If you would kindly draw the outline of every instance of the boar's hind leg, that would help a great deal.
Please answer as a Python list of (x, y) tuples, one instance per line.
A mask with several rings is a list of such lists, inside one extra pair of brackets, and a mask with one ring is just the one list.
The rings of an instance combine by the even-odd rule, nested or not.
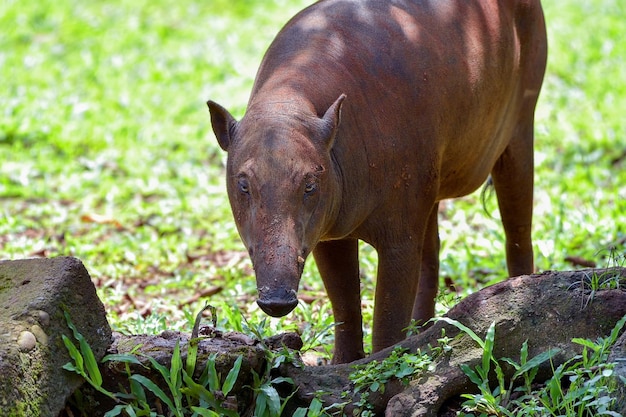
[(531, 231), (533, 204), (533, 133), (532, 112), (526, 112), (525, 123), (518, 124), (512, 140), (493, 168), (492, 175), (505, 233), (507, 262), (509, 276), (516, 276), (533, 273), (533, 257), (531, 237)]
[(313, 252), (314, 257), (332, 306), (335, 322), (339, 324), (335, 328), (335, 347), (333, 363), (347, 363), (364, 357), (360, 291), (360, 284), (358, 258), (358, 239), (345, 239), (341, 240), (319, 242)]

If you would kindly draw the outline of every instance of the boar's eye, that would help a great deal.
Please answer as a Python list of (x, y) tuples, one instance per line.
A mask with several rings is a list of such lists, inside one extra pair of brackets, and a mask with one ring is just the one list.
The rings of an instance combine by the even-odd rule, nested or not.
[(249, 189), (249, 185), (248, 181), (244, 178), (239, 178), (238, 183), (238, 187), (240, 192), (244, 194), (249, 194), (250, 190)]
[(311, 194), (317, 189), (317, 185), (316, 183), (311, 181), (312, 182), (308, 182), (305, 184), (305, 188), (304, 191), (306, 195), (310, 195)]

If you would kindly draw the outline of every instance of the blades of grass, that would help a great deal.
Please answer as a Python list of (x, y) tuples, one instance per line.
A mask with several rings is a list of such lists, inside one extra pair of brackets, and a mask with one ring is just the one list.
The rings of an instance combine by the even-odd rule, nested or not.
[(130, 389), (131, 393), (139, 404), (146, 404), (147, 400), (145, 392), (141, 384), (137, 381), (133, 379), (129, 379)]
[(292, 417), (306, 417), (307, 415), (307, 409), (305, 408), (299, 407), (294, 413)]
[(62, 366), (62, 368), (68, 371), (73, 372), (82, 376), (83, 376), (84, 372), (78, 369), (73, 363), (69, 362), (68, 362)]
[(172, 354), (169, 374), (170, 378), (166, 380), (171, 389), (173, 394), (180, 388), (182, 382), (181, 378), (182, 364), (182, 360), (180, 346), (180, 340), (177, 340)]
[(267, 402), (271, 417), (279, 417), (280, 413), (280, 397), (278, 393), (274, 387), (268, 384), (261, 387), (261, 389), (267, 397)]
[(166, 380), (173, 398), (176, 410), (182, 410), (182, 398), (181, 394), (183, 366), (180, 345), (180, 340), (177, 339), (171, 360), (170, 369), (170, 379)]
[[(102, 387), (102, 376), (99, 369), (96, 371), (85, 372), (85, 362), (82, 354), (70, 339), (70, 338), (64, 335), (61, 335), (65, 346), (74, 363), (69, 362), (63, 365), (63, 369), (76, 373), (84, 378), (91, 386), (104, 395), (117, 401), (115, 394), (107, 390)], [(100, 377), (99, 380), (93, 380), (90, 374), (96, 374)], [(95, 361), (95, 356), (93, 360), (97, 369), (98, 365)], [(90, 347), (88, 351), (92, 351)]]
[(340, 323), (331, 322), (321, 329), (311, 333), (308, 339), (303, 342), (303, 346), (302, 351), (304, 352), (308, 350), (312, 350), (316, 346), (315, 343), (336, 327)]
[[(221, 406), (222, 401), (218, 401), (214, 394), (206, 389), (205, 387), (193, 381), (191, 377), (184, 372), (183, 373), (183, 379), (185, 382), (185, 387), (181, 388), (181, 392), (187, 395), (190, 395), (200, 400), (200, 402), (211, 407), (214, 411), (218, 412), (220, 416), (227, 417), (239, 417), (238, 413), (234, 410), (226, 409)], [(200, 409), (205, 409), (208, 407), (200, 407)]]
[(562, 350), (558, 348), (552, 348), (547, 351), (540, 354), (532, 358), (531, 360), (524, 363), (517, 369), (512, 378), (515, 379), (520, 376), (529, 371), (539, 366), (552, 358)]
[[(149, 360), (153, 368), (157, 370), (162, 376), (173, 396), (175, 403), (175, 405), (158, 386), (148, 379), (140, 375), (133, 375), (129, 378), (134, 378), (143, 385), (152, 391), (152, 387), (161, 392), (164, 397), (167, 398), (167, 402), (162, 399), (160, 395), (153, 391), (153, 393), (163, 400), (169, 408), (171, 412), (178, 416), (182, 416), (180, 409), (181, 409), (181, 400), (178, 394), (181, 391), (177, 388), (175, 383), (177, 379), (172, 380), (170, 371), (149, 355), (142, 355)], [(172, 356), (172, 363), (171, 368), (175, 366), (174, 363), (175, 362), (176, 350), (179, 346), (177, 341), (174, 352)], [(178, 351), (178, 361), (180, 364), (180, 351)], [(150, 386), (146, 385), (147, 382)]]
[(197, 360), (198, 345), (200, 340), (199, 338), (191, 338), (188, 343), (187, 350), (187, 356), (186, 360), (185, 369), (188, 374), (193, 375), (195, 371)]
[(215, 407), (218, 403), (216, 398), (214, 394), (208, 390), (203, 386), (197, 383), (188, 375), (185, 372), (183, 375), (183, 379), (185, 383), (185, 387), (180, 389), (186, 394), (188, 394), (201, 401), (211, 405)]
[[(528, 342), (529, 341), (525, 340), (520, 351), (520, 365), (522, 366), (527, 363), (528, 359)], [(518, 368), (515, 369), (518, 370)]]
[(170, 371), (153, 358), (152, 357), (147, 355), (143, 355), (144, 357), (148, 359), (152, 367), (157, 370), (166, 381), (170, 381)]
[(563, 364), (554, 371), (554, 375), (547, 383), (547, 393), (548, 395), (546, 403), (549, 408), (553, 409), (558, 406), (562, 402), (563, 394), (563, 390), (561, 384), (561, 379), (563, 376)]
[(260, 391), (256, 397), (255, 406), (254, 416), (257, 417), (265, 417), (266, 415), (267, 403), (267, 399), (266, 395), (262, 392)]
[(229, 372), (226, 378), (222, 387), (222, 391), (225, 396), (229, 394), (237, 380), (242, 362), (243, 358), (241, 355), (236, 360), (232, 368)]
[(612, 330), (609, 338), (610, 340), (610, 345), (614, 344), (617, 340), (623, 328), (626, 324), (626, 315), (620, 319), (616, 324)]
[(322, 402), (317, 398), (314, 398), (311, 403), (309, 407), (309, 413), (313, 415), (313, 416), (317, 416), (321, 415), (323, 406)]
[(482, 364), (482, 369), (485, 373), (485, 377), (487, 375), (490, 369), (490, 364), (493, 360), (497, 366), (497, 362), (493, 356), (493, 349), (495, 341), (495, 322), (492, 322), (487, 331), (485, 338), (483, 347)]
[(436, 320), (443, 321), (458, 328), (458, 329), (462, 331), (472, 338), (483, 350), (484, 348), (484, 342), (481, 338), (476, 335), (476, 333), (466, 326), (459, 322), (455, 320), (446, 317), (442, 317)]
[(78, 350), (71, 340), (67, 336), (63, 335), (62, 336), (63, 341), (74, 363), (69, 362), (63, 365), (63, 369), (76, 373), (83, 377), (92, 387), (101, 393), (113, 399), (117, 400), (115, 394), (103, 388), (101, 375), (98, 368), (97, 375), (100, 376), (99, 381), (94, 381), (88, 372), (85, 371), (84, 360), (82, 353)]
[(195, 406), (192, 406), (191, 409), (200, 416), (203, 417), (221, 417), (220, 414), (216, 413), (217, 412), (208, 409)]
[[(62, 338), (65, 345), (71, 358), (74, 362), (74, 364), (69, 363), (63, 366), (64, 368), (75, 372), (84, 377), (88, 377), (87, 376), (84, 370), (84, 361), (82, 356), (78, 349), (70, 339), (66, 335), (62, 335)], [(71, 369), (67, 366), (70, 365)]]
[[(187, 355), (185, 367), (185, 370), (183, 370), (183, 379), (185, 375), (189, 375), (193, 377), (195, 371), (197, 359), (198, 346), (199, 340), (198, 338), (193, 338), (189, 340), (187, 348)], [(187, 399), (187, 404), (192, 404), (192, 399), (187, 396), (186, 401)]]
[(498, 387), (494, 391), (494, 395), (496, 396), (500, 395), (502, 399), (501, 401), (505, 406), (508, 401), (509, 393), (505, 384), (505, 380), (504, 373), (500, 365), (496, 360), (495, 365), (495, 369), (496, 376), (498, 383)]
[[(132, 405), (128, 405), (124, 408), (123, 412), (124, 410), (128, 415), (130, 417), (137, 417), (137, 414), (134, 407)], [(147, 414), (144, 413), (143, 415), (148, 415), (150, 416), (152, 414), (149, 414), (149, 409)]]
[(242, 313), (236, 305), (231, 305), (226, 303), (221, 306), (222, 311), (225, 316), (229, 328), (230, 328), (234, 331), (240, 332), (244, 332)]
[[(73, 342), (63, 334), (63, 340), (65, 345), (75, 362), (76, 366), (81, 372), (81, 374), (92, 386), (108, 396), (114, 398), (113, 394), (101, 388), (103, 380), (94, 353), (86, 340), (73, 323), (67, 310), (63, 309), (64, 316), (68, 327), (72, 330), (74, 338), (79, 342), (80, 354), (78, 354)], [(71, 344), (73, 348), (69, 348)]]
[[(102, 377), (96, 360), (92, 350), (85, 338), (78, 330), (71, 320), (69, 313), (66, 309), (63, 309), (64, 316), (67, 324), (73, 333), (74, 339), (78, 341), (82, 358), (81, 359), (81, 366), (83, 370), (89, 377), (91, 384), (98, 387), (102, 385)], [(64, 337), (64, 342), (67, 348), (68, 345), (65, 341), (65, 335)]]
[(181, 415), (174, 405), (170, 398), (165, 394), (165, 392), (152, 381), (144, 376), (139, 374), (135, 374), (130, 377), (131, 380), (135, 380), (149, 390), (163, 402), (168, 407), (170, 411), (176, 415)]
[[(290, 395), (283, 399), (279, 414), (280, 416), (284, 416), (284, 411), (286, 407), (290, 401), (293, 396), (297, 393), (298, 389), (297, 388), (292, 391)], [(311, 403), (309, 407), (310, 409), (314, 402), (319, 402), (318, 398), (314, 398)], [(292, 380), (290, 379), (292, 378), (286, 378), (290, 380), (289, 382), (292, 386), (294, 385)], [(276, 382), (276, 380), (273, 381)], [(276, 378), (279, 379), (281, 378)]]
[(203, 312), (207, 309), (210, 309), (213, 318), (215, 319), (216, 315), (216, 308), (208, 304), (205, 305), (196, 315), (194, 324), (190, 339), (188, 344), (186, 364), (185, 368), (187, 373), (193, 376), (195, 369), (197, 361), (198, 344), (200, 339), (198, 338), (199, 334), (199, 329), (202, 319)]
[(499, 360), (506, 362), (507, 363), (515, 369), (516, 371), (520, 369), (521, 368), (520, 364), (509, 358), (505, 357), (504, 357)]
[(483, 381), (481, 377), (472, 369), (467, 365), (465, 364), (461, 364), (460, 366), (462, 370), (465, 374), (470, 380), (473, 383), (479, 388), (483, 386)]
[(209, 357), (206, 362), (203, 370), (199, 378), (198, 379), (198, 383), (204, 387), (208, 386), (209, 384), (209, 369), (208, 362), (212, 359)]
[(81, 336), (79, 332), (80, 337), (79, 342), (80, 349), (83, 356), (86, 370), (90, 378), (92, 383), (99, 387), (102, 386), (103, 380), (101, 373), (99, 369), (98, 364), (92, 349), (82, 335)]
[(581, 338), (574, 338), (573, 337), (572, 342), (580, 345), (590, 349), (595, 352), (601, 347), (597, 345), (597, 344), (590, 340)]
[(109, 354), (102, 358), (101, 362), (114, 362), (129, 363), (146, 367), (141, 362), (135, 355), (129, 354)]
[(215, 365), (216, 354), (211, 354), (207, 360), (206, 366), (208, 369), (208, 377), (209, 389), (212, 391), (221, 391), (219, 376), (217, 373)]
[(128, 413), (127, 408), (133, 409), (127, 405), (116, 405), (115, 407), (104, 414), (104, 417), (115, 417), (121, 415), (125, 410), (129, 415), (129, 417), (133, 417), (132, 411), (131, 409), (131, 413)]
[(78, 330), (73, 323), (71, 319), (68, 311), (64, 308), (63, 307), (63, 311), (66, 322), (68, 326), (73, 333), (74, 339), (78, 340), (83, 337), (82, 336), (79, 332)]
[[(181, 388), (181, 392), (200, 400), (201, 404), (208, 405), (218, 412), (221, 416), (230, 417), (239, 417), (238, 411), (227, 409), (221, 406), (222, 401), (217, 399), (213, 392), (206, 389), (206, 387), (195, 382), (187, 373), (183, 371), (182, 376), (185, 386)], [(225, 397), (224, 393), (221, 394)]]
[(277, 377), (273, 379), (272, 380), (272, 384), (275, 384), (288, 383), (292, 385), (294, 385), (293, 379), (289, 377)]

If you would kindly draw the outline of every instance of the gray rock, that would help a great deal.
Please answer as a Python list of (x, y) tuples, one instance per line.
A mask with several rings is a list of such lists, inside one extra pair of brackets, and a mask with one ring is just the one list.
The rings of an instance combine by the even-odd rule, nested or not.
[(37, 340), (33, 333), (26, 331), (22, 331), (17, 339), (17, 343), (19, 347), (21, 352), (28, 352), (35, 348)]
[(63, 334), (74, 340), (63, 313), (63, 308), (67, 311), (78, 330), (86, 339), (98, 360), (103, 356), (112, 339), (104, 308), (97, 296), (91, 278), (80, 260), (70, 257), (60, 257), (49, 259), (32, 259), (8, 261), (0, 261), (0, 409), (3, 417), (57, 417), (67, 399), (83, 382), (81, 377), (62, 368), (70, 359), (62, 339)]

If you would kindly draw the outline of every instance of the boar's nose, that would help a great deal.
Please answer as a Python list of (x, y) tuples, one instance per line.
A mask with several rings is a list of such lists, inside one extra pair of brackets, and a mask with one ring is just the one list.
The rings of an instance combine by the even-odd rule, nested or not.
[(262, 310), (267, 314), (273, 317), (281, 317), (286, 315), (292, 311), (297, 306), (298, 302), (295, 291), (288, 291), (283, 289), (283, 290), (276, 291), (269, 294), (265, 294), (258, 299), (257, 303)]

